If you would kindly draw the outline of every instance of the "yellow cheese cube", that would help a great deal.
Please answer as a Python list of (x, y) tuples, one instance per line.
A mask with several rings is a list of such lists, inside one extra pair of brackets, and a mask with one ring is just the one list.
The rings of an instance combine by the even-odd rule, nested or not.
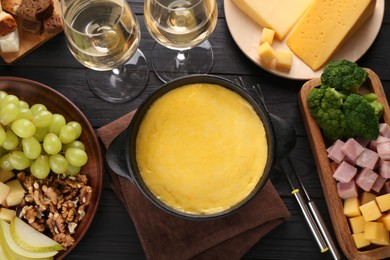
[(257, 51), (261, 59), (264, 63), (269, 63), (275, 59), (276, 55), (276, 54), (274, 50), (268, 42), (263, 42), (257, 49)]
[(353, 217), (361, 215), (361, 213), (359, 209), (359, 201), (357, 197), (353, 197), (344, 200), (344, 214), (348, 217)]
[(361, 205), (365, 204), (373, 200), (375, 200), (376, 196), (375, 194), (368, 192), (364, 191), (361, 196), (361, 200), (360, 201)]
[(352, 0), (338, 1), (314, 0), (297, 24), (288, 37), (286, 43), (297, 56), (310, 67), (314, 70), (317, 70), (325, 64), (331, 57), (343, 44), (368, 18), (374, 12), (376, 0)]
[(352, 233), (360, 233), (364, 232), (365, 222), (365, 221), (362, 215), (359, 216), (350, 218), (349, 217), (350, 228), (351, 226)]
[(390, 193), (387, 193), (387, 194), (376, 197), (376, 201), (378, 205), (380, 210), (383, 212), (384, 212), (390, 209)]
[(360, 206), (359, 208), (366, 222), (367, 221), (373, 221), (379, 219), (382, 215), (382, 214), (375, 200), (374, 200)]
[(271, 45), (272, 45), (275, 34), (275, 31), (271, 29), (267, 28), (263, 28), (261, 37), (260, 41), (260, 45), (261, 44), (265, 42), (267, 42)]
[(379, 219), (378, 220), (378, 221), (383, 223), (385, 228), (389, 231), (390, 231), (390, 213), (387, 214), (383, 216)]
[(382, 229), (384, 229), (384, 227), (383, 223), (377, 222), (366, 222), (365, 225), (364, 234), (364, 238), (368, 240), (380, 240), (382, 236)]
[(281, 41), (287, 34), (309, 6), (312, 0), (293, 0), (295, 1), (287, 0), (233, 0), (236, 6), (242, 10), (246, 14), (255, 22), (259, 24), (263, 27), (272, 28), (276, 33), (276, 37)]
[(292, 64), (293, 58), (293, 54), (291, 51), (287, 50), (279, 50), (277, 51), (276, 52), (276, 67), (277, 67), (285, 69), (290, 69)]
[(384, 246), (386, 245), (390, 245), (389, 234), (389, 233), (384, 227), (380, 229), (380, 236), (376, 239), (374, 239), (370, 240), (372, 244), (380, 245)]
[(370, 240), (365, 239), (364, 237), (364, 233), (358, 233), (356, 234), (352, 234), (352, 237), (356, 247), (358, 248), (356, 249), (359, 249), (367, 246), (370, 245)]

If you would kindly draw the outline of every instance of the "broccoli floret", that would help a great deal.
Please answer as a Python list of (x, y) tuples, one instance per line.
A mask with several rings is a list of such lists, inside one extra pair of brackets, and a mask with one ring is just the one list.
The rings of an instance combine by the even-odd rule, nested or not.
[(374, 109), (376, 117), (379, 119), (383, 114), (384, 108), (382, 104), (378, 101), (377, 96), (375, 93), (364, 94), (363, 96), (370, 104)]
[(368, 72), (364, 68), (360, 67), (355, 63), (347, 60), (335, 60), (328, 63), (325, 68), (321, 76), (321, 83), (324, 87), (333, 88), (339, 91), (347, 93), (355, 93), (366, 80), (368, 77)]
[(375, 113), (375, 109), (370, 104), (363, 96), (356, 94), (350, 94), (346, 99), (343, 106), (344, 114), (345, 115), (346, 129), (345, 133), (346, 137), (361, 137), (365, 139), (375, 140), (379, 134), (379, 127), (378, 118)]
[(343, 101), (344, 95), (343, 95), (333, 88), (327, 88), (321, 87), (319, 88), (313, 88), (307, 97), (307, 100), (310, 111), (313, 116), (321, 129), (322, 132), (325, 137), (331, 140), (335, 140), (343, 137), (346, 125), (344, 114), (342, 109), (343, 105)]

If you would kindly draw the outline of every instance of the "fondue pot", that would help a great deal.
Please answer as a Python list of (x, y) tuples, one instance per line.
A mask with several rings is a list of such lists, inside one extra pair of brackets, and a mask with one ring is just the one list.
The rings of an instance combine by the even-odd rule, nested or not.
[[(288, 153), (293, 147), (295, 143), (295, 131), (289, 124), (282, 119), (270, 114), (263, 103), (260, 99), (254, 99), (251, 95), (238, 85), (231, 81), (220, 77), (208, 75), (191, 75), (174, 80), (165, 84), (146, 99), (137, 110), (130, 124), (111, 144), (107, 150), (106, 159), (109, 166), (115, 173), (127, 179), (135, 184), (141, 192), (157, 206), (177, 216), (195, 220), (208, 219), (225, 216), (236, 211), (254, 197), (263, 187), (269, 178), (270, 172), (277, 159), (282, 157)], [(175, 209), (167, 205), (158, 199), (149, 189), (143, 180), (137, 164), (136, 155), (136, 140), (140, 125), (150, 106), (159, 98), (168, 92), (176, 88), (186, 85), (197, 83), (203, 83), (219, 85), (233, 91), (243, 97), (253, 108), (264, 125), (268, 146), (268, 156), (265, 168), (262, 176), (251, 193), (243, 200), (230, 208), (220, 212), (207, 214), (195, 214), (183, 212)]]

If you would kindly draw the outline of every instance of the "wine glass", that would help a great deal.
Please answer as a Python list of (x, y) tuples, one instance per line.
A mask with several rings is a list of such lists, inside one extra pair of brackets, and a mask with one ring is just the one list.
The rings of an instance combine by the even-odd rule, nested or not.
[(145, 21), (150, 35), (158, 42), (153, 46), (151, 63), (156, 74), (162, 81), (167, 82), (178, 77), (190, 74), (204, 74), (210, 71), (213, 64), (214, 55), (211, 44), (206, 40), (214, 30), (217, 20), (218, 12), (216, 0), (145, 0), (144, 7), (144, 13)]
[(118, 103), (131, 100), (138, 96), (145, 88), (149, 73), (147, 62), (142, 52), (138, 49), (140, 38), (140, 30), (138, 22), (130, 7), (125, 0), (61, 0), (61, 15), (68, 46), (72, 54), (80, 63), (89, 68), (87, 75), (88, 83), (90, 87), (95, 94), (103, 99), (113, 103)]

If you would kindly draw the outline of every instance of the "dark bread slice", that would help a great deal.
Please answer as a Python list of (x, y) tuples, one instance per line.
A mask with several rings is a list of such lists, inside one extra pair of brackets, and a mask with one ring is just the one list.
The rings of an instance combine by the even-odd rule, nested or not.
[(45, 20), (44, 20), (43, 24), (44, 26), (44, 30), (51, 34), (53, 34), (61, 31), (62, 29), (62, 25), (61, 18), (57, 13), (53, 13), (52, 16), (51, 16)]
[(17, 10), (17, 16), (23, 19), (23, 20), (36, 21), (42, 21), (52, 15), (54, 10), (54, 5), (53, 0), (22, 0), (22, 1)]
[(23, 19), (22, 22), (22, 26), (23, 30), (32, 33), (37, 34), (41, 34), (43, 29), (42, 21), (33, 21), (25, 19)]

